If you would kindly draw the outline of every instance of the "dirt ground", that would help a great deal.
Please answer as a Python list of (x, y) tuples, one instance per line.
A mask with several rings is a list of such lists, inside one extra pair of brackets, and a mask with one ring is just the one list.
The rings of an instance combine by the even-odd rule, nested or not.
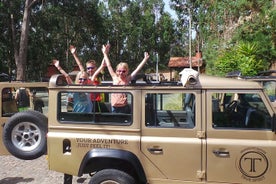
[[(63, 174), (54, 171), (50, 171), (48, 168), (46, 157), (44, 156), (34, 160), (21, 160), (16, 158), (12, 156), (0, 156), (0, 184), (56, 184), (63, 184)], [(73, 184), (88, 184), (89, 180), (89, 176), (87, 175), (88, 176), (78, 177), (73, 177)]]

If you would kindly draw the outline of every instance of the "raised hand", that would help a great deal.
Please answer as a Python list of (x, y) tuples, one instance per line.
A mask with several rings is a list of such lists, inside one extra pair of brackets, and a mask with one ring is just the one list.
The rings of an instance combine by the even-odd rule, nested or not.
[(74, 54), (76, 51), (76, 47), (75, 47), (72, 45), (71, 44), (69, 48), (71, 53)]
[(52, 62), (55, 66), (55, 67), (59, 68), (59, 60), (53, 59)]
[(151, 56), (147, 53), (149, 52), (144, 52), (144, 59), (149, 60), (147, 59)]
[(110, 44), (106, 44), (108, 45), (102, 45), (102, 50), (103, 54), (108, 54), (110, 48)]
[(111, 45), (108, 43), (106, 46), (106, 52), (108, 53)]

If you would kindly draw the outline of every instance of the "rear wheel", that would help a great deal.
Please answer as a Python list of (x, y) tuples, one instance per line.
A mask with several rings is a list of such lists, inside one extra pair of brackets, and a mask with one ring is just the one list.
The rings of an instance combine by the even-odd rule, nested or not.
[(47, 147), (46, 139), (47, 129), (47, 117), (40, 113), (35, 111), (25, 111), (17, 113), (10, 118), (4, 127), (3, 134), (3, 140), (4, 144), (9, 152), (14, 156), (21, 159), (28, 160), (35, 159), (41, 156), (46, 153)]
[(136, 183), (133, 177), (126, 173), (122, 171), (115, 169), (105, 169), (98, 172), (94, 175), (92, 177), (89, 183), (90, 184), (136, 184)]

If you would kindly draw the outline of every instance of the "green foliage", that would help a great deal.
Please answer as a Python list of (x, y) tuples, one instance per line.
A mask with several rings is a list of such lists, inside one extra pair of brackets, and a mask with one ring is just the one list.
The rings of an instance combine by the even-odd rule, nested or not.
[(220, 53), (219, 46), (220, 48), (219, 41), (216, 39), (212, 40), (211, 40), (207, 43), (206, 43), (202, 49), (204, 50), (203, 59), (206, 61), (208, 61), (207, 65), (208, 67), (206, 69), (206, 73), (210, 74), (214, 74), (213, 75), (217, 73), (215, 66), (215, 63), (214, 63), (216, 60), (222, 53)]
[[(202, 47), (203, 55), (207, 62), (207, 72), (210, 74), (216, 74), (223, 75), (231, 70), (243, 70), (244, 74), (253, 75), (261, 70), (267, 69), (276, 59), (275, 50), (276, 39), (275, 35), (275, 8), (273, 5), (273, 1), (261, 0), (217, 1), (210, 1), (196, 0), (198, 11), (197, 19), (199, 26), (199, 33), (205, 44)], [(256, 45), (257, 49), (257, 53), (247, 53), (252, 55), (243, 56), (242, 53), (236, 53), (240, 50), (246, 52), (250, 52), (245, 47), (238, 49), (237, 45), (241, 46), (240, 42), (248, 43), (251, 46)], [(236, 61), (242, 62), (237, 65)]]
[(163, 110), (182, 110), (183, 108), (183, 94), (176, 94), (178, 95), (174, 94), (170, 94), (163, 96), (163, 101), (164, 99), (163, 104)]
[(127, 62), (132, 70), (137, 67), (138, 63), (143, 59), (143, 54), (145, 51), (149, 52), (151, 56), (149, 61), (141, 72), (151, 72), (155, 70), (155, 62), (154, 53), (158, 52), (160, 59), (160, 68), (165, 68), (168, 62), (170, 46), (174, 41), (174, 34), (175, 32), (172, 19), (165, 13), (163, 13), (164, 3), (160, 0), (154, 0), (148, 1), (144, 0), (130, 1), (119, 1), (116, 0), (107, 2), (107, 7), (110, 14), (105, 20), (109, 22), (106, 28), (109, 36), (108, 40), (111, 44), (110, 58), (114, 68), (119, 62), (123, 61)]
[[(173, 22), (167, 13), (163, 13), (164, 5), (163, 0), (137, 0), (133, 1), (125, 0), (102, 1), (96, 0), (79, 1), (75, 0), (65, 1), (58, 1), (50, 0), (48, 1), (39, 1), (32, 7), (30, 25), (30, 30), (28, 44), (27, 73), (27, 80), (38, 80), (45, 74), (47, 67), (54, 58), (59, 59), (61, 64), (67, 71), (71, 71), (75, 62), (68, 49), (71, 44), (76, 46), (78, 54), (83, 64), (89, 59), (95, 59), (99, 64), (102, 59), (101, 46), (109, 41), (111, 45), (110, 58), (114, 67), (120, 61), (127, 61), (131, 69), (134, 69), (143, 58), (144, 52), (148, 51), (152, 57), (148, 63), (141, 72), (154, 70), (155, 66), (153, 57), (155, 52), (158, 52), (160, 57), (160, 67), (165, 68), (169, 59), (169, 55), (170, 45), (175, 41), (174, 37), (175, 33)], [(0, 7), (1, 13), (0, 29), (2, 33), (0, 41), (0, 56), (2, 60), (9, 65), (10, 70), (15, 70), (14, 57), (14, 49), (18, 49), (22, 17), (22, 13), (24, 6), (24, 1), (18, 0), (12, 1), (1, 1)], [(10, 16), (11, 12), (14, 16), (16, 31), (16, 45), (12, 45), (11, 37)], [(35, 74), (30, 71), (37, 71)]]
[[(76, 0), (62, 1), (49, 0), (47, 1), (38, 1), (32, 6), (28, 47), (27, 71), (29, 80), (38, 80), (45, 74), (48, 64), (55, 58), (59, 59), (62, 65), (67, 71), (71, 71), (75, 62), (68, 49), (70, 44), (76, 45), (79, 56), (83, 64), (89, 59), (95, 59), (99, 64), (102, 59), (101, 46), (109, 41), (111, 43), (110, 58), (114, 68), (120, 60), (128, 62), (132, 71), (142, 59), (144, 51), (148, 51), (151, 56), (149, 61), (141, 72), (154, 72), (156, 62), (155, 53), (159, 54), (159, 69), (166, 69), (170, 56), (188, 56), (189, 17), (189, 7), (192, 19), (192, 29), (197, 35), (192, 41), (192, 56), (197, 49), (203, 51), (203, 57), (207, 64), (207, 73), (214, 75), (225, 75), (228, 71), (240, 70), (246, 75), (253, 75), (262, 70), (267, 69), (276, 59), (276, 11), (272, 0), (245, 0), (233, 1), (225, 0), (215, 1), (195, 0), (189, 1), (171, 0), (171, 7), (176, 10), (179, 20), (173, 20), (164, 10), (164, 2), (160, 0), (111, 0), (92, 0), (80, 1)], [(1, 70), (9, 74), (15, 68), (14, 50), (18, 47), (21, 30), (22, 14), (25, 2), (21, 0), (0, 1), (0, 28), (1, 32), (0, 39), (0, 56), (2, 63)], [(11, 13), (14, 17), (16, 32), (16, 43), (14, 46), (11, 37)], [(37, 71), (34, 75), (32, 71)]]
[(237, 59), (238, 59), (232, 50), (227, 50), (229, 51), (226, 51), (220, 55), (218, 56), (217, 60), (214, 61), (214, 68), (213, 72), (214, 76), (216, 74), (220, 76), (224, 76), (229, 72), (238, 70), (238, 64)]
[(236, 45), (225, 52), (220, 56), (219, 56), (215, 62), (215, 66), (216, 70), (214, 71), (220, 71), (216, 74), (223, 76), (224, 76), (228, 73), (234, 71), (241, 71), (242, 75), (249, 76), (253, 76), (257, 74), (260, 71), (267, 69), (267, 64), (264, 60), (260, 59), (258, 59), (259, 53), (259, 48), (257, 44), (248, 42), (242, 42), (237, 45)]

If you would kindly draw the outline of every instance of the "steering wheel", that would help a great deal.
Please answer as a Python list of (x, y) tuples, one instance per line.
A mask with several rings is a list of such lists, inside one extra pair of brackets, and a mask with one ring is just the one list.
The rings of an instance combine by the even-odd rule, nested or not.
[(233, 101), (229, 104), (227, 105), (226, 110), (228, 112), (235, 112), (233, 111), (237, 108), (238, 104), (238, 102), (239, 101), (235, 100)]

